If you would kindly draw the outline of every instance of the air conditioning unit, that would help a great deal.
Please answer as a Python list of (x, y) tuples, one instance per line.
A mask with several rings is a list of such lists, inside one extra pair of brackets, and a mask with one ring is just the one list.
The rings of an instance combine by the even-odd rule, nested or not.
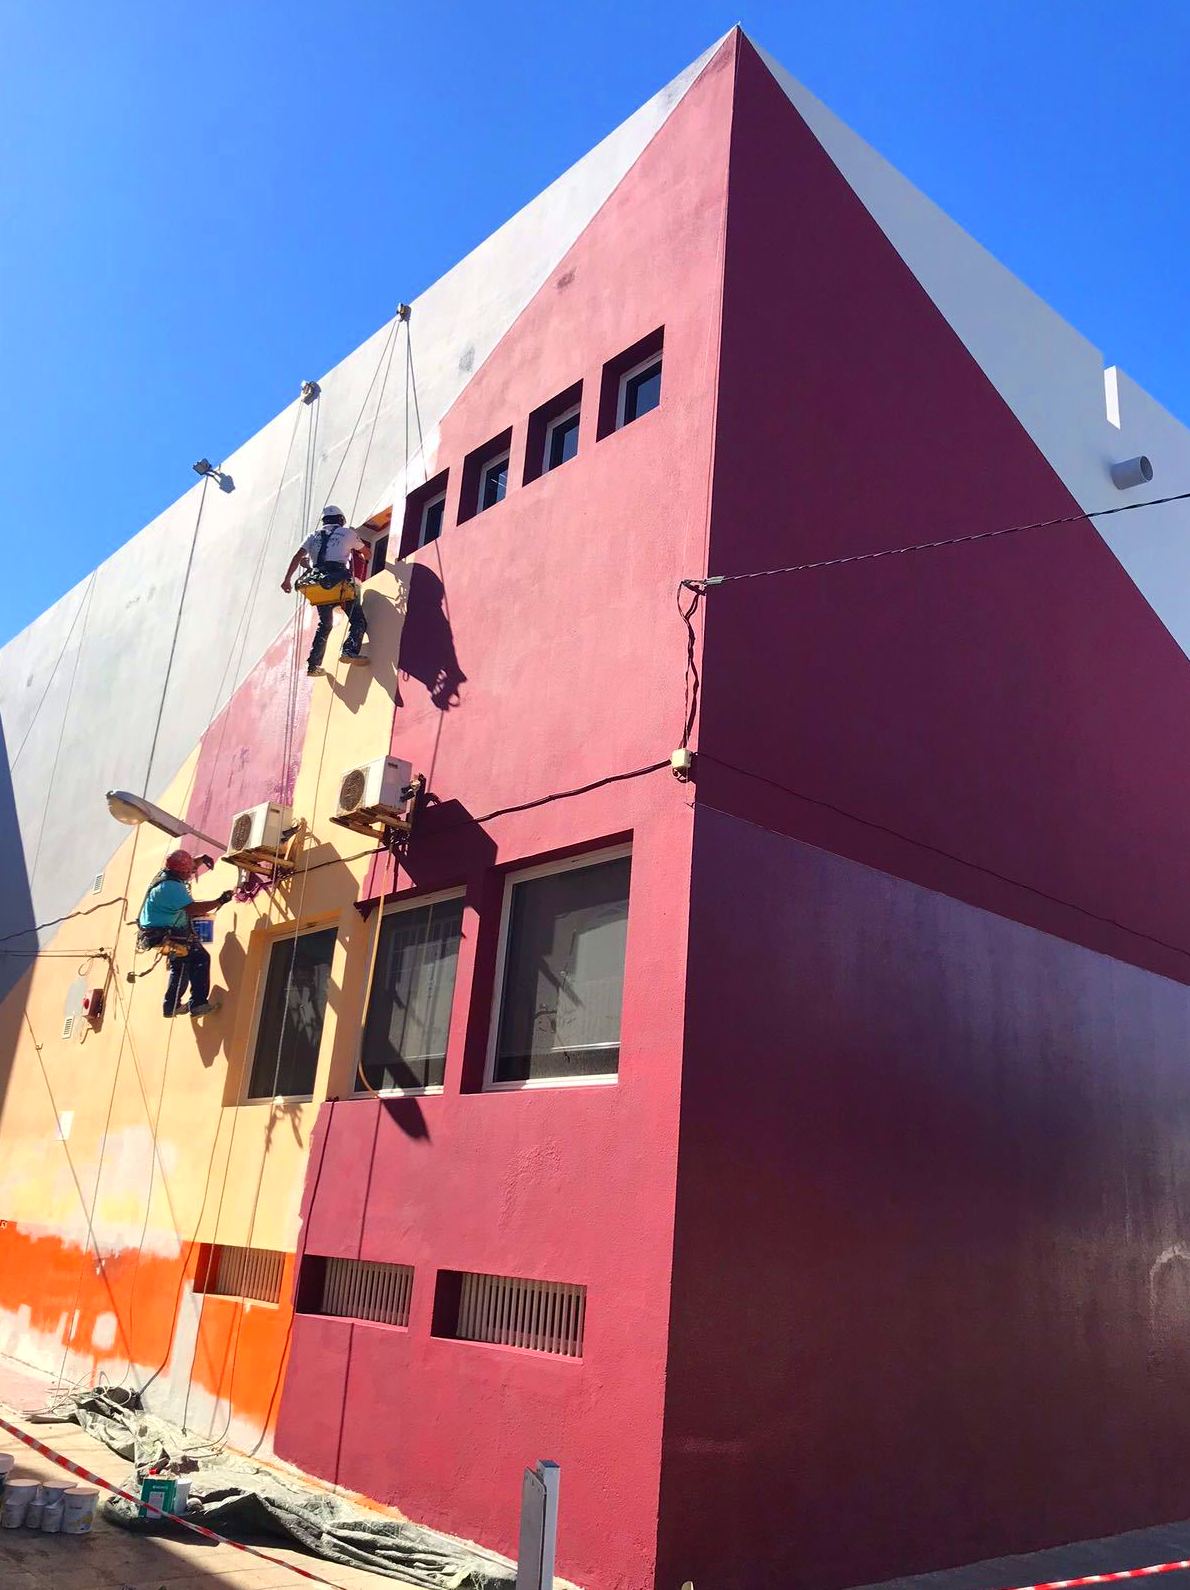
[(224, 857), (226, 861), (251, 869), (253, 863), (277, 859), (284, 845), (283, 834), (292, 822), (290, 809), (275, 802), (267, 802), (237, 813), (232, 819), (229, 839)]
[(411, 762), (390, 756), (379, 758), (348, 770), (341, 776), (334, 821), (340, 825), (362, 831), (374, 832), (376, 825), (405, 831), (409, 828), (420, 782), (414, 780)]

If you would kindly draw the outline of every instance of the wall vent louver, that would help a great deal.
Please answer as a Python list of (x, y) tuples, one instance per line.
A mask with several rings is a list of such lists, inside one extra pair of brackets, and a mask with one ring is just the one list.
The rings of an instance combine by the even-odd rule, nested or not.
[(321, 1303), (321, 1314), (407, 1327), (409, 1320), (413, 1281), (413, 1267), (399, 1264), (328, 1257), (325, 1263)]
[(586, 1302), (586, 1286), (476, 1273), (462, 1273), (456, 1334), (459, 1339), (511, 1346), (525, 1350), (571, 1357), (582, 1356)]
[(284, 1252), (226, 1245), (215, 1245), (210, 1251), (204, 1275), (200, 1274), (195, 1290), (199, 1293), (275, 1304), (279, 1302), (285, 1256)]

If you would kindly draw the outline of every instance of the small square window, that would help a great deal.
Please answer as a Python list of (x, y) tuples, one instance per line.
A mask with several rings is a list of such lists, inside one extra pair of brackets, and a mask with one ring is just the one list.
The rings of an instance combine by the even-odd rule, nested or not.
[(471, 453), (464, 461), (458, 520), (462, 523), (493, 507), (503, 500), (508, 490), (512, 432), (510, 428)]
[(406, 497), (399, 555), (405, 557), (416, 550), (430, 544), (438, 538), (443, 528), (448, 479), (448, 471), (443, 471)]
[(550, 472), (577, 454), (580, 417), (580, 412), (577, 406), (551, 422), (547, 428), (543, 461), (543, 472)]
[(526, 484), (555, 469), (576, 455), (578, 450), (583, 383), (579, 381), (532, 412), (529, 418), (526, 445), (524, 480)]
[(381, 924), (375, 971), (364, 1030), (362, 1054), (363, 1081), (357, 1078), (356, 1090), (406, 1090), (442, 1087), (451, 1010), (462, 927), (463, 900), (457, 896), (424, 904), (407, 906), (388, 912)]
[(664, 327), (644, 337), (606, 364), (603, 368), (596, 436), (601, 439), (637, 420), (660, 406), (662, 387), (663, 346)]
[(661, 393), (662, 361), (659, 355), (628, 371), (621, 377), (618, 405), (618, 428), (628, 424), (659, 406)]
[(443, 491), (423, 505), (420, 516), (416, 545), (419, 549), (429, 544), (438, 538), (441, 533), (445, 508), (446, 495)]
[(533, 872), (510, 880), (506, 888), (501, 970), (491, 1078), (494, 1085), (614, 1076), (618, 1069), (630, 864), (627, 854)]
[(481, 468), (479, 490), (476, 512), (482, 512), (503, 500), (507, 490), (509, 462), (509, 455), (505, 454), (484, 464)]
[(247, 1098), (267, 1099), (279, 1096), (307, 1096), (313, 1093), (333, 956), (337, 935), (334, 928), (283, 938), (272, 945), (262, 999)]

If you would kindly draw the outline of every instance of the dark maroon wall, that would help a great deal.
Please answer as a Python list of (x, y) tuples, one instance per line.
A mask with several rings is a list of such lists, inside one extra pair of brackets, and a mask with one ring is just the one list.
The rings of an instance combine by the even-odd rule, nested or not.
[(660, 1584), (846, 1586), (1184, 1516), (1190, 1491), (1190, 1207), (1190, 991), (1164, 978), (702, 807), (696, 817), (690, 980), (663, 1483)]
[[(1190, 664), (1092, 526), (1082, 523), (977, 545), (712, 588), (707, 598), (700, 793), (712, 803), (1178, 977), (1190, 977), (1190, 878), (1186, 790), (1190, 790)], [(1077, 512), (1077, 505), (839, 173), (746, 41), (741, 42), (732, 136), (724, 314), (710, 563), (715, 572), (737, 572), (888, 547)], [(799, 799), (722, 764), (792, 787)]]
[[(707, 599), (661, 1527), (661, 1584), (840, 1586), (1185, 1515), (1190, 1483), (1186, 1193), (1190, 1091), (1189, 669), (1186, 659), (1087, 522), (979, 545), (711, 588)], [(1077, 511), (1076, 505), (745, 42), (740, 47), (730, 166), (722, 359), (709, 566), (725, 574), (882, 548)]]

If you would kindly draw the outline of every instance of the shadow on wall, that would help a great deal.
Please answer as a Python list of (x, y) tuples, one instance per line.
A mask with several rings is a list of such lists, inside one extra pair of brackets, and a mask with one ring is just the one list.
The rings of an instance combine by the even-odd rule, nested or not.
[[(434, 706), (444, 712), (460, 705), (460, 687), (467, 682), (457, 657), (443, 582), (435, 571), (424, 564), (412, 564), (409, 569), (408, 609), (401, 638), (398, 670), (407, 679), (415, 679), (424, 685)], [(396, 705), (403, 705), (398, 692)]]
[(10, 771), (6, 737), (0, 723), (0, 952), (0, 980), (0, 1000), (6, 998), (33, 963), (28, 955), (13, 953), (19, 950), (33, 950), (37, 948), (36, 934), (32, 931), (35, 920)]

